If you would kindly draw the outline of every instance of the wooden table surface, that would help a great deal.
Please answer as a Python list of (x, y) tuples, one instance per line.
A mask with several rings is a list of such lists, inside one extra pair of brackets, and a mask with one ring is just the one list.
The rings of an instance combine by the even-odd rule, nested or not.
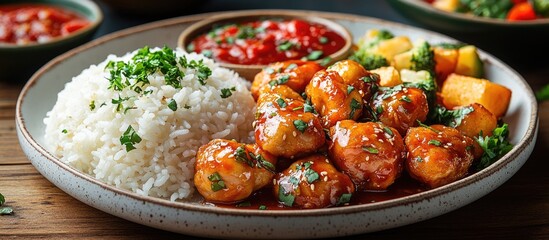
[[(45, 238), (134, 239), (171, 239), (192, 238), (136, 224), (90, 207), (66, 194), (43, 177), (30, 163), (19, 146), (15, 128), (15, 114), (16, 100), (24, 83), (10, 83), (0, 78), (0, 192), (6, 197), (6, 205), (14, 209), (14, 215), (0, 216), (0, 239), (13, 238)], [(549, 239), (549, 156), (546, 151), (549, 147), (549, 101), (539, 104), (539, 133), (536, 145), (530, 158), (517, 174), (499, 188), (477, 201), (450, 213), (418, 223), (394, 229), (358, 236), (351, 238), (400, 239), (414, 239), (418, 238), (429, 239), (523, 239)], [(549, 60), (541, 58), (535, 66), (520, 64), (511, 65), (528, 81), (533, 89), (538, 89), (545, 84), (549, 84)]]

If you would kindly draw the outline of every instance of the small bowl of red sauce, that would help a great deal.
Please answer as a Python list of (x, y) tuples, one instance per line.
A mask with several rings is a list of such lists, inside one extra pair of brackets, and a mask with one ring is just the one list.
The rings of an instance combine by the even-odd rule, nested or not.
[(0, 81), (24, 81), (41, 66), (53, 58), (92, 39), (93, 35), (104, 18), (98, 6), (93, 1), (87, 0), (3, 0), (0, 5)]
[(200, 53), (214, 60), (224, 67), (232, 69), (248, 80), (252, 80), (257, 73), (267, 65), (271, 63), (289, 60), (302, 60), (317, 61), (324, 66), (347, 57), (351, 49), (352, 43), (352, 37), (348, 30), (335, 22), (324, 18), (294, 13), (290, 11), (249, 11), (242, 13), (234, 13), (220, 14), (192, 25), (181, 33), (178, 42), (178, 46), (188, 52)]

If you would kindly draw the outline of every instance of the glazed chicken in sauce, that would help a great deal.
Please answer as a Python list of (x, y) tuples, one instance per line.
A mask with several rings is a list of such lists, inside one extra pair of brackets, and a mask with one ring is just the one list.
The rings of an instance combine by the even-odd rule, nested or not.
[(311, 153), (323, 146), (325, 142), (325, 134), (320, 119), (311, 107), (297, 93), (285, 86), (278, 86), (275, 91), (262, 94), (258, 100), (256, 119), (254, 122), (255, 138), (258, 145), (263, 149), (273, 155), (288, 158), (293, 158), (296, 156)]
[[(257, 196), (265, 196), (265, 192), (272, 192), (272, 199), (282, 208), (309, 209), (348, 205), (354, 193), (359, 193), (358, 199), (367, 194), (378, 194), (386, 191), (399, 196), (398, 192), (416, 193), (418, 189), (439, 187), (462, 178), (468, 174), (475, 161), (483, 156), (483, 149), (474, 138), (479, 136), (489, 136), (497, 125), (497, 118), (481, 105), (476, 103), (457, 109), (448, 109), (430, 104), (427, 96), (437, 95), (418, 86), (400, 83), (390, 87), (380, 87), (380, 75), (371, 72), (355, 61), (345, 60), (337, 62), (326, 69), (317, 63), (294, 60), (271, 64), (256, 75), (251, 88), (253, 96), (257, 101), (256, 116), (253, 125), (256, 144), (246, 144), (225, 140), (214, 140), (199, 149), (196, 162), (195, 185), (206, 201), (216, 203), (233, 203)], [(413, 182), (413, 190), (393, 190), (393, 186), (406, 186), (398, 181), (403, 174), (407, 182)], [(428, 126), (423, 123), (428, 122), (435, 125)], [(435, 99), (439, 106), (442, 101)], [(439, 114), (434, 117), (428, 114)]]
[(409, 128), (418, 125), (418, 121), (423, 122), (427, 119), (429, 108), (426, 96), (422, 90), (415, 88), (403, 87), (402, 84), (394, 87), (381, 89), (376, 94), (370, 104), (371, 109), (377, 117), (378, 120), (386, 125), (397, 129), (400, 134), (404, 135)]
[(444, 185), (459, 179), (466, 175), (474, 159), (474, 140), (461, 134), (457, 129), (440, 125), (433, 125), (429, 127), (418, 127), (410, 128), (405, 138), (405, 142), (408, 153), (406, 160), (406, 167), (411, 177), (433, 188)]
[(275, 178), (273, 191), (274, 195), (278, 197), (278, 201), (287, 206), (301, 208), (321, 208), (345, 204), (349, 202), (351, 197), (355, 190), (353, 183), (347, 175), (340, 172), (332, 165), (327, 157), (319, 154), (315, 154), (296, 161), (285, 170), (279, 173)]
[(337, 167), (350, 176), (358, 190), (383, 190), (388, 188), (400, 175), (402, 171), (404, 159), (406, 154), (403, 140), (399, 133), (394, 128), (385, 126), (381, 123), (368, 122), (364, 123), (358, 123), (351, 120), (345, 120), (339, 122), (334, 126), (330, 128), (330, 135), (331, 141), (329, 145), (329, 155)]
[(305, 92), (308, 98), (314, 106), (318, 113), (321, 115), (323, 126), (328, 128), (334, 125), (339, 121), (349, 119), (356, 120), (361, 116), (362, 112), (363, 104), (361, 95), (358, 90), (351, 85), (346, 84), (341, 76), (337, 72), (321, 70), (314, 75), (310, 83), (306, 88)]
[(254, 144), (244, 144), (229, 140), (215, 139), (199, 148), (196, 159), (195, 167), (194, 184), (201, 195), (208, 201), (219, 203), (233, 203), (241, 201), (250, 196), (252, 192), (270, 184), (275, 172), (276, 158), (264, 151)]

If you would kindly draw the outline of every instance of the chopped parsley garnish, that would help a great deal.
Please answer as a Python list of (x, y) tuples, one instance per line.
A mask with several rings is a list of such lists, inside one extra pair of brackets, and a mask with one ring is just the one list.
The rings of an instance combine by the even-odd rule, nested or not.
[(187, 60), (185, 56), (184, 56), (180, 58), (179, 59), (179, 64), (183, 67), (193, 69), (197, 71), (196, 75), (197, 75), (198, 80), (201, 85), (205, 85), (206, 84), (206, 80), (212, 73), (211, 69), (203, 63), (203, 60), (199, 60), (198, 62), (194, 60), (188, 61)]
[(186, 109), (190, 109), (192, 107), (186, 104), (184, 107)]
[(256, 34), (256, 30), (251, 26), (240, 26), (239, 29), (239, 31), (236, 36), (239, 39), (245, 39), (254, 38)]
[(283, 42), (279, 45), (277, 46), (277, 50), (280, 51), (285, 51), (289, 50), (295, 46), (295, 44), (289, 41), (285, 41)]
[(309, 167), (310, 168), (306, 168), (305, 172), (304, 170), (304, 175), (307, 180), (308, 183), (311, 184), (315, 181), (319, 179), (319, 174), (311, 168)]
[(284, 75), (280, 76), (274, 80), (270, 81), (269, 84), (271, 86), (281, 85), (287, 82), (288, 82), (288, 81), (290, 77), (289, 75)]
[(351, 109), (350, 115), (349, 118), (354, 118), (355, 111), (361, 109), (362, 107), (362, 105), (358, 101), (353, 98), (352, 97), (350, 105)]
[(352, 193), (345, 193), (347, 194), (342, 194), (338, 200), (338, 203), (337, 201), (336, 206), (339, 206), (350, 202), (352, 195)]
[(231, 87), (233, 88), (222, 88), (221, 91), (221, 98), (227, 98), (231, 96), (232, 96), (232, 91), (236, 91), (236, 87)]
[(405, 95), (406, 96), (401, 97), (400, 100), (401, 101), (402, 101), (406, 102), (411, 103), (412, 101), (409, 97)]
[(286, 67), (287, 72), (288, 71), (290, 71), (297, 68), (298, 66), (297, 64), (293, 63), (292, 63), (290, 64)]
[(285, 99), (280, 98), (279, 97), (276, 101), (278, 105), (282, 108), (283, 108), (287, 107), (287, 103), (283, 100)]
[(213, 54), (213, 51), (209, 50), (203, 50), (202, 49), (201, 54), (208, 58), (212, 58)]
[(295, 196), (290, 193), (291, 192), (286, 192), (282, 185), (279, 187), (278, 196), (278, 200), (283, 204), (290, 207), (294, 205), (293, 204), (295, 200)]
[(433, 128), (432, 127), (425, 124), (418, 120), (417, 121), (419, 126), (422, 127), (426, 128), (433, 131), (434, 132), (439, 133), (440, 131)]
[(252, 159), (256, 160), (256, 166), (260, 168), (266, 169), (268, 171), (272, 173), (275, 173), (276, 168), (275, 167), (272, 163), (268, 161), (260, 154), (254, 155), (256, 154), (250, 153), (249, 153)]
[(383, 106), (379, 105), (381, 106), (377, 106), (376, 109), (376, 113), (378, 114), (382, 114), (383, 112)]
[(514, 146), (507, 140), (509, 134), (508, 125), (505, 123), (500, 126), (494, 129), (491, 136), (486, 136), (482, 137), (482, 133), (477, 137), (475, 139), (484, 151), (478, 163), (477, 168), (479, 170), (487, 167), (509, 152)]
[(184, 77), (184, 73), (180, 70), (176, 56), (174, 51), (166, 46), (159, 51), (151, 52), (149, 47), (144, 47), (138, 50), (129, 62), (117, 61), (111, 61), (106, 65), (105, 69), (109, 71), (110, 75), (107, 79), (110, 81), (109, 89), (113, 89), (116, 91), (120, 91), (127, 87), (139, 93), (146, 84), (149, 84), (148, 76), (158, 71), (165, 75), (164, 76), (166, 84), (173, 86), (175, 88), (181, 88), (180, 80)]
[(153, 93), (153, 90), (146, 90), (148, 91), (144, 91), (143, 94), (146, 95)]
[(211, 190), (215, 192), (226, 188), (226, 186), (222, 178), (218, 172), (214, 172), (214, 173), (208, 176), (208, 179), (211, 183)]
[(392, 130), (388, 127), (384, 127), (383, 129), (385, 133), (386, 133), (390, 136), (394, 136), (394, 134)]
[(142, 140), (141, 138), (135, 131), (130, 124), (127, 129), (120, 138), (120, 142), (121, 144), (126, 146), (126, 151), (129, 152), (135, 148), (134, 144), (140, 143)]
[(168, 104), (168, 109), (169, 107), (172, 111), (176, 111), (178, 107), (177, 102), (173, 99), (171, 99)]
[[(114, 104), (116, 104), (116, 111), (118, 112), (125, 108), (124, 107), (123, 103), (126, 101), (130, 99), (130, 97), (120, 98), (122, 97), (118, 96), (118, 99), (111, 99), (111, 103)], [(129, 109), (127, 106), (126, 110)], [(126, 112), (125, 110), (124, 112)]]
[(67, 134), (68, 133), (67, 129), (63, 129), (61, 132), (64, 134)]
[(347, 94), (349, 94), (355, 89), (352, 85), (348, 85), (347, 88)]
[[(294, 176), (292, 176), (289, 178), (289, 182), (292, 183), (292, 184), (296, 189), (299, 183), (299, 179)], [(296, 170), (301, 170), (301, 166), (298, 165), (296, 168)]]
[(312, 105), (307, 103), (305, 103), (303, 107), (304, 107), (304, 112), (309, 112), (314, 113), (316, 112)]
[(237, 147), (237, 148), (234, 153), (235, 159), (239, 162), (241, 162), (250, 166), (251, 167), (253, 167), (254, 164), (253, 163), (248, 156), (247, 152), (242, 144), (241, 146)]
[(429, 145), (440, 146), (441, 144), (441, 142), (437, 140), (433, 139), (428, 142)]
[(418, 162), (422, 162), (425, 160), (419, 156), (415, 157), (417, 158), (413, 158)]
[(11, 215), (13, 213), (13, 209), (9, 207), (1, 207), (5, 202), (5, 200), (4, 196), (0, 193), (0, 215)]
[(319, 50), (315, 50), (315, 51), (310, 52), (308, 56), (306, 57), (308, 61), (309, 60), (317, 60), (324, 54), (323, 51)]
[(96, 101), (92, 100), (89, 105), (90, 109), (90, 111), (93, 111), (96, 107), (95, 102)]
[(436, 105), (430, 114), (430, 118), (433, 123), (439, 123), (454, 128), (461, 125), (461, 123), (466, 116), (474, 111), (474, 109), (472, 106), (462, 107), (457, 109), (451, 110), (439, 105)]
[(375, 82), (375, 79), (371, 76), (375, 76), (373, 74), (372, 75), (361, 77), (363, 78), (359, 79), (366, 83), (371, 83)]
[(332, 58), (328, 56), (328, 57), (323, 58), (320, 62), (319, 64), (322, 66), (326, 67), (327, 65), (331, 63), (332, 59)]
[(379, 150), (373, 147), (371, 147), (363, 146), (362, 148), (363, 150), (373, 154), (378, 154), (379, 152)]
[(261, 210), (267, 210), (267, 206), (263, 205), (260, 205), (258, 209)]
[(319, 43), (324, 44), (328, 43), (329, 41), (327, 37), (322, 36), (322, 37), (319, 38)]
[(296, 128), (298, 130), (302, 133), (306, 130), (308, 126), (307, 123), (300, 119), (293, 121), (293, 124)]

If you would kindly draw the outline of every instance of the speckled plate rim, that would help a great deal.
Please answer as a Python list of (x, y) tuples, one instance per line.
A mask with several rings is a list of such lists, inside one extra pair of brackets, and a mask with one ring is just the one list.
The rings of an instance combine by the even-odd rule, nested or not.
[[(230, 215), (248, 217), (291, 217), (340, 215), (386, 209), (415, 203), (441, 196), (448, 193), (456, 191), (494, 174), (519, 157), (526, 148), (530, 151), (527, 156), (522, 156), (527, 158), (531, 152), (537, 134), (538, 120), (538, 106), (531, 88), (517, 72), (491, 55), (480, 50), (481, 56), (488, 59), (494, 64), (501, 68), (507, 69), (516, 78), (512, 80), (524, 88), (530, 103), (531, 114), (528, 118), (528, 126), (524, 135), (512, 150), (495, 163), (485, 169), (465, 178), (442, 187), (401, 198), (375, 203), (333, 208), (305, 210), (281, 210), (271, 211), (240, 209), (219, 208), (182, 202), (172, 202), (162, 199), (138, 195), (132, 192), (120, 189), (106, 184), (76, 170), (62, 162), (47, 151), (34, 139), (25, 127), (25, 120), (22, 116), (21, 107), (25, 98), (25, 94), (31, 89), (36, 82), (50, 67), (60, 63), (82, 51), (101, 45), (114, 39), (165, 26), (194, 22), (210, 16), (217, 13), (207, 13), (159, 21), (126, 29), (105, 36), (83, 45), (55, 58), (35, 73), (24, 87), (16, 102), (16, 125), (21, 136), (26, 141), (42, 155), (62, 169), (78, 178), (85, 180), (104, 189), (136, 200), (167, 207), (190, 211), (209, 213), (220, 215)], [(285, 10), (278, 10), (309, 14), (330, 19), (337, 19), (355, 22), (368, 22), (385, 26), (394, 26), (398, 28), (407, 28), (427, 34), (449, 39), (453, 39), (437, 33), (406, 25), (357, 15), (311, 11)], [(258, 12), (263, 10), (247, 10)]]
[[(59, 0), (56, 2), (48, 2), (36, 1), (37, 4), (44, 4), (54, 6), (59, 6), (66, 2), (78, 5), (78, 7), (84, 8), (92, 14), (91, 18), (79, 10), (75, 10), (71, 7), (69, 7), (70, 10), (76, 12), (80, 15), (89, 20), (91, 24), (70, 34), (66, 36), (61, 37), (57, 37), (48, 42), (42, 43), (31, 43), (23, 45), (9, 44), (4, 44), (0, 43), (0, 49), (26, 50), (32, 50), (36, 48), (41, 48), (59, 44), (65, 42), (82, 35), (88, 32), (98, 28), (103, 21), (103, 13), (99, 7), (94, 1), (90, 0)], [(12, 4), (26, 4), (28, 3), (18, 3)], [(8, 5), (13, 3), (7, 3)]]
[(549, 18), (538, 19), (525, 21), (510, 21), (479, 17), (474, 16), (460, 13), (450, 12), (445, 11), (434, 7), (427, 3), (421, 0), (389, 0), (392, 1), (401, 2), (402, 4), (406, 4), (417, 8), (429, 13), (447, 17), (448, 18), (458, 20), (469, 23), (480, 23), (488, 25), (494, 25), (502, 27), (534, 26), (545, 25), (549, 26)]

